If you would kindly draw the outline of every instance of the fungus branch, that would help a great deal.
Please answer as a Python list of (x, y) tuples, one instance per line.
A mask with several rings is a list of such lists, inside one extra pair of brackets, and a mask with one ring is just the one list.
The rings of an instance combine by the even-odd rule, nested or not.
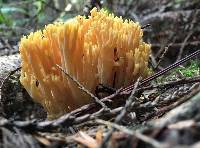
[[(130, 85), (132, 82), (136, 81), (138, 77), (145, 77), (148, 72), (148, 62), (151, 45), (146, 43), (142, 40), (143, 34), (143, 30), (139, 24), (129, 20), (124, 20), (120, 17), (116, 17), (112, 14), (109, 14), (104, 10), (97, 11), (97, 8), (93, 8), (90, 13), (92, 15), (87, 18), (83, 16), (78, 16), (69, 21), (52, 24), (47, 25), (44, 30), (35, 32), (21, 39), (20, 46), (20, 53), (22, 60), (22, 67), (20, 80), (23, 86), (34, 100), (42, 105), (47, 111), (49, 118), (55, 118), (89, 103), (93, 102), (93, 99), (105, 109), (109, 109), (94, 95), (97, 86), (100, 84), (118, 89), (122, 87)], [(62, 73), (63, 70), (67, 72), (68, 78)], [(62, 72), (55, 65), (62, 67)], [(77, 83), (80, 88), (79, 89), (76, 85)], [(70, 79), (73, 79), (73, 83)]]

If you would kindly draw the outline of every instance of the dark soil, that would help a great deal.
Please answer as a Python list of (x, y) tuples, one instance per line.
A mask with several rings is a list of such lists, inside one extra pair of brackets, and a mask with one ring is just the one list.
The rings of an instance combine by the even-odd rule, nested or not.
[[(42, 1), (42, 8), (37, 12), (34, 3), (18, 0), (15, 2), (9, 0), (4, 2), (8, 6), (14, 6), (17, 8), (26, 9), (27, 14), (16, 13), (7, 18), (17, 20), (22, 20), (22, 24), (15, 22), (18, 25), (9, 25), (0, 21), (0, 79), (1, 83), (0, 96), (0, 147), (19, 147), (23, 148), (32, 147), (85, 147), (95, 148), (99, 146), (104, 147), (189, 147), (195, 148), (200, 147), (200, 62), (199, 60), (200, 56), (196, 56), (167, 73), (163, 74), (158, 78), (149, 81), (144, 85), (137, 85), (132, 99), (130, 94), (132, 91), (127, 94), (121, 94), (109, 92), (111, 96), (101, 100), (112, 110), (105, 110), (99, 105), (95, 103), (91, 103), (64, 115), (57, 119), (50, 121), (46, 119), (46, 113), (40, 104), (33, 102), (19, 81), (20, 73), (20, 69), (16, 70), (20, 65), (20, 61), (18, 48), (18, 44), (23, 34), (26, 34), (58, 19), (66, 19), (79, 14), (89, 14), (89, 10), (94, 6), (103, 8), (119, 16), (139, 22), (144, 28), (144, 40), (152, 45), (152, 52), (149, 63), (153, 74), (164, 69), (168, 66), (190, 54), (200, 49), (200, 0), (189, 1), (183, 0), (157, 0), (153, 1), (143, 0), (139, 1), (135, 0), (125, 1), (113, 0), (101, 2), (93, 0), (89, 0), (85, 2), (70, 2), (62, 5), (58, 0), (56, 5), (54, 1), (48, 0)], [(101, 93), (107, 94), (107, 88), (103, 86)], [(195, 61), (197, 66), (191, 67), (191, 60)], [(67, 5), (69, 9), (64, 9)]]

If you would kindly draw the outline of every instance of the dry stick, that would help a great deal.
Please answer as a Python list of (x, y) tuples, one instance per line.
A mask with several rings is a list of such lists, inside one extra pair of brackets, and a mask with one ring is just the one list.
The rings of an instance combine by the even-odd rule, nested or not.
[[(148, 86), (144, 86), (137, 89), (136, 90), (137, 92), (147, 90), (158, 88), (169, 88), (179, 85), (188, 84), (200, 82), (200, 76), (196, 76), (196, 77), (189, 78), (185, 78), (178, 80), (174, 81), (170, 81), (163, 84), (160, 84)], [(119, 95), (120, 95), (120, 93), (121, 89), (117, 90), (114, 94), (108, 96), (101, 99), (102, 102), (111, 101), (113, 101), (113, 97), (114, 98)], [(124, 94), (126, 94), (125, 92)]]
[[(185, 46), (191, 45), (192, 46), (198, 46), (200, 43), (200, 41), (196, 40), (194, 41), (189, 41), (185, 43)], [(172, 43), (171, 47), (177, 48), (181, 47), (183, 43), (182, 42), (180, 43)], [(154, 48), (158, 48), (162, 46), (162, 44), (158, 43), (156, 44), (152, 44), (150, 45)]]
[(141, 27), (141, 29), (143, 29), (147, 28), (151, 26), (150, 24), (147, 24)]
[(87, 121), (96, 119), (100, 117), (104, 117), (105, 116), (110, 118), (115, 116), (119, 114), (123, 109), (123, 107), (119, 107), (117, 108), (110, 110), (112, 111), (107, 111), (107, 113), (106, 114), (102, 107), (102, 109), (101, 109), (97, 112), (90, 114), (85, 114), (79, 117), (76, 117), (75, 114), (71, 113), (68, 113), (57, 119), (49, 121), (46, 121), (36, 122), (36, 120), (24, 121), (13, 121), (3, 118), (2, 118), (0, 123), (0, 127), (4, 127), (11, 128), (16, 127), (20, 129), (22, 129), (29, 132), (36, 131), (46, 131), (51, 132), (56, 130), (54, 129), (57, 129), (63, 126), (70, 126), (79, 124)]
[(195, 85), (194, 83), (195, 86), (193, 87), (195, 87), (193, 91), (189, 94), (184, 96), (185, 97), (179, 98), (179, 99), (178, 101), (170, 105), (160, 109), (157, 111), (149, 114), (141, 121), (145, 121), (149, 119), (154, 116), (157, 116), (162, 115), (167, 112), (168, 112), (178, 106), (189, 100), (199, 92), (200, 92), (200, 85), (198, 84)]
[(178, 57), (177, 57), (176, 61), (180, 60), (182, 56), (183, 52), (184, 49), (188, 40), (192, 35), (194, 32), (195, 31), (191, 30), (186, 37), (183, 42), (179, 51)]
[[(78, 113), (87, 110), (90, 106), (95, 107), (94, 104), (95, 103), (93, 103), (84, 106), (69, 113), (64, 115), (61, 117), (55, 120), (51, 121), (44, 121), (37, 123), (34, 121), (16, 121), (12, 122), (8, 120), (5, 120), (5, 122), (1, 122), (0, 125), (0, 127), (8, 127), (12, 126), (29, 131), (33, 130), (34, 131), (38, 130), (39, 131), (51, 131), (58, 128), (62, 125), (64, 124), (69, 126), (79, 124), (89, 120), (93, 120), (100, 117), (104, 116), (109, 117), (113, 117), (120, 114), (119, 113), (125, 108), (123, 107), (119, 107), (107, 112), (104, 112), (101, 108), (99, 111), (92, 114), (85, 114), (79, 117), (75, 116)], [(196, 82), (200, 80), (200, 77), (196, 77), (193, 81), (190, 77), (190, 79), (185, 80), (185, 83), (192, 83), (196, 81)], [(179, 84), (183, 83), (181, 79), (180, 81), (176, 81), (171, 83), (170, 82), (167, 84), (163, 84), (163, 86), (167, 85), (168, 86), (172, 86), (173, 83), (178, 85)], [(155, 111), (153, 114), (149, 114), (145, 119), (147, 119), (159, 113), (160, 112), (155, 113)], [(145, 89), (151, 89), (151, 87), (144, 87), (142, 88), (136, 89), (136, 91), (142, 90)], [(166, 110), (160, 110), (161, 113), (168, 110), (164, 109)], [(155, 85), (157, 86), (153, 86), (153, 88), (155, 87), (159, 87), (159, 85)], [(102, 102), (107, 101), (105, 100), (101, 100)]]
[(158, 61), (156, 66), (155, 67), (156, 70), (162, 61), (168, 50), (170, 45), (168, 45), (168, 46), (164, 48), (164, 51), (159, 59), (159, 61)]
[[(178, 61), (162, 70), (147, 78), (141, 81), (140, 85), (143, 85), (155, 79), (171, 70), (180, 65), (193, 58), (198, 55), (200, 55), (200, 50), (198, 50), (193, 53)], [(121, 90), (123, 91), (121, 92), (122, 94), (130, 91), (133, 89), (134, 85), (131, 85), (127, 87)]]
[(79, 80), (77, 80), (70, 75), (60, 66), (56, 64), (57, 67), (67, 76), (74, 82), (75, 82), (75, 83), (78, 87), (80, 89), (87, 94), (92, 98), (94, 99), (96, 103), (100, 104), (105, 110), (110, 110), (109, 107), (108, 107), (100, 100), (95, 96), (88, 90), (79, 82), (77, 81)]
[(103, 124), (109, 126), (110, 126), (123, 132), (130, 135), (134, 136), (143, 141), (153, 146), (154, 147), (159, 148), (163, 147), (163, 143), (162, 145), (161, 143), (157, 141), (152, 138), (142, 134), (136, 131), (132, 131), (132, 130), (126, 128), (126, 127), (118, 125), (118, 124), (103, 120), (99, 119), (96, 119), (98, 120), (94, 120), (98, 123)]
[[(8, 121), (0, 124), (0, 126), (7, 126), (11, 125), (15, 126), (19, 128), (31, 130), (44, 130), (44, 131), (48, 129), (49, 131), (51, 127), (52, 128), (54, 129), (60, 127), (61, 124), (64, 123), (69, 123), (70, 121), (70, 125), (75, 124), (77, 124), (85, 121), (94, 119), (97, 117), (99, 117), (105, 115), (101, 110), (97, 113), (91, 114), (87, 114), (80, 117), (75, 117), (74, 115), (80, 112), (85, 111), (85, 109), (88, 109), (89, 107), (94, 105), (93, 103), (84, 106), (67, 114), (66, 114), (58, 119), (47, 123), (46, 121), (37, 123), (31, 121), (28, 123), (24, 121), (20, 121), (11, 123)], [(196, 77), (194, 78), (188, 78), (177, 81), (173, 81), (162, 85), (151, 86), (147, 87), (143, 87), (136, 90), (136, 91), (149, 89), (159, 87), (159, 86), (163, 87), (183, 84), (190, 83), (198, 82), (200, 81), (200, 77)], [(123, 110), (123, 107), (118, 107), (108, 112), (107, 115), (111, 116), (115, 116)], [(117, 91), (113, 96), (109, 98), (105, 97), (105, 99), (100, 100), (103, 102), (111, 99), (115, 97), (118, 93)], [(10, 72), (10, 75), (14, 73), (17, 70)]]
[(155, 68), (157, 64), (158, 65), (155, 58), (153, 55), (151, 55), (149, 56), (149, 60), (150, 68), (151, 66), (153, 70), (157, 70), (159, 71), (163, 69), (163, 67), (159, 66), (156, 68), (158, 69)]
[(142, 87), (136, 90), (139, 91), (148, 90), (158, 88), (168, 88), (173, 87), (179, 85), (188, 84), (200, 82), (200, 76), (196, 76), (196, 77), (189, 78), (185, 78), (178, 80), (174, 81), (170, 81), (163, 84), (152, 85), (150, 86)]
[[(133, 100), (134, 102), (135, 97), (136, 96), (134, 96), (136, 92), (136, 88), (138, 87), (139, 83), (140, 77), (139, 77), (134, 85), (134, 89), (133, 89), (131, 94), (128, 98), (124, 107), (118, 116), (116, 117), (115, 122), (115, 123), (119, 124), (124, 117), (127, 113), (132, 104)], [(115, 129), (113, 127), (111, 130), (106, 136), (103, 140), (101, 146), (101, 148), (104, 148), (105, 147), (107, 142), (110, 138)]]
[(179, 52), (178, 56), (176, 60), (177, 61), (181, 59), (183, 52), (184, 49), (187, 42), (194, 32), (193, 27), (196, 20), (197, 14), (198, 16), (198, 12), (196, 9), (194, 16), (193, 14), (193, 19), (189, 26), (189, 30), (191, 30), (187, 35), (183, 42), (183, 44), (182, 44), (180, 49)]
[[(169, 88), (179, 85), (187, 84), (191, 83), (195, 83), (200, 82), (200, 76), (196, 76), (196, 77), (189, 78), (185, 78), (175, 81), (165, 82), (167, 83), (154, 85), (151, 86), (141, 87), (137, 89), (136, 88), (136, 92), (147, 90), (158, 88), (162, 89), (163, 88)], [(116, 92), (115, 94), (108, 96), (110, 97), (109, 99), (106, 97), (101, 100), (103, 102), (110, 100), (116, 96), (117, 95), (119, 95), (119, 92)], [(111, 109), (111, 111), (110, 114), (112, 111)], [(120, 111), (119, 109), (118, 112)]]
[(104, 101), (102, 102), (106, 101), (111, 102), (112, 100), (110, 99), (116, 98), (114, 97), (119, 96), (122, 89), (121, 87), (120, 89), (116, 90), (116, 92), (112, 94), (101, 99), (101, 101)]
[(42, 3), (46, 5), (46, 6), (59, 13), (63, 12), (67, 12), (64, 10), (62, 10), (58, 8), (55, 8), (57, 7), (53, 5), (52, 6), (51, 1), (47, 2), (45, 1), (41, 1)]
[[(175, 32), (170, 32), (168, 36), (170, 36), (167, 38), (169, 39), (163, 42), (161, 42), (161, 46), (159, 47), (159, 51), (155, 54), (155, 58), (157, 58), (162, 54), (164, 49), (166, 49), (164, 48), (170, 45), (168, 44), (174, 44), (176, 38), (174, 38), (175, 34)], [(166, 42), (169, 41), (170, 41), (171, 39), (171, 43)], [(153, 44), (150, 45), (153, 47)]]
[(9, 44), (7, 40), (0, 39), (2, 40), (0, 41), (4, 44), (4, 48), (8, 48), (9, 50), (13, 50), (13, 47)]

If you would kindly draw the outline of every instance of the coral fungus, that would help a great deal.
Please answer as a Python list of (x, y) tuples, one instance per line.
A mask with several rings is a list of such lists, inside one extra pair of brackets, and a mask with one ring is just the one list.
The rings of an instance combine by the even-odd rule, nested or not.
[(129, 85), (135, 81), (140, 76), (144, 77), (147, 73), (148, 67), (147, 68), (150, 51), (150, 45), (142, 41), (143, 31), (139, 24), (129, 20), (124, 20), (120, 17), (116, 17), (112, 14), (108, 14), (104, 9), (99, 11), (95, 8), (91, 11), (91, 15), (88, 19), (83, 16), (78, 16), (71, 20), (64, 23), (49, 24), (42, 31), (38, 31), (22, 38), (20, 44), (20, 52), (22, 60), (22, 67), (20, 80), (27, 91), (34, 100), (42, 104), (45, 109), (47, 110), (49, 118), (54, 118), (79, 107), (92, 101), (90, 97), (77, 88), (73, 81), (64, 75), (61, 70), (56, 67), (56, 63), (64, 69), (73, 77), (79, 81), (83, 86), (93, 93), (94, 93), (96, 87), (99, 83), (116, 88)]

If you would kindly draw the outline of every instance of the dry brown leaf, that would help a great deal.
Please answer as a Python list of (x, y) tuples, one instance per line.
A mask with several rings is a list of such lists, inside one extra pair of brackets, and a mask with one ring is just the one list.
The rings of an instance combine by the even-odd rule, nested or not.
[(36, 135), (34, 137), (41, 143), (47, 146), (50, 146), (51, 144), (51, 142), (46, 138)]
[(96, 140), (87, 134), (83, 132), (80, 131), (78, 135), (79, 136), (74, 136), (73, 139), (78, 142), (90, 148), (98, 148), (99, 144), (97, 141), (98, 140)]
[(195, 126), (195, 124), (196, 124), (194, 120), (184, 120), (186, 121), (182, 121), (169, 125), (168, 128), (171, 129), (180, 129), (189, 128), (193, 126)]
[(102, 141), (103, 135), (103, 133), (102, 129), (99, 129), (96, 134), (96, 140), (98, 144), (99, 142), (99, 145)]

